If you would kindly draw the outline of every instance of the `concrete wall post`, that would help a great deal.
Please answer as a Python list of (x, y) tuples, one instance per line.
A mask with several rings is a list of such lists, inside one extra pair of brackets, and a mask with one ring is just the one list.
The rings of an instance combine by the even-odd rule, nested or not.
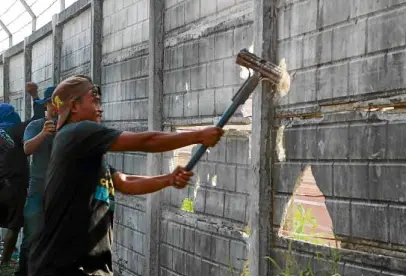
[(9, 103), (10, 101), (9, 97), (10, 91), (9, 76), (10, 72), (10, 57), (6, 57), (3, 53), (3, 83), (4, 99), (4, 103)]
[(59, 20), (58, 21), (59, 14), (57, 14), (52, 17), (52, 21), (53, 41), (52, 48), (53, 52), (52, 67), (53, 72), (52, 77), (52, 82), (55, 86), (56, 85), (62, 80), (60, 80), (61, 72), (61, 62), (62, 40), (62, 26), (57, 24)]
[[(263, 258), (269, 254), (271, 249), (272, 231), (272, 192), (270, 184), (271, 176), (271, 170), (273, 142), (272, 135), (273, 118), (272, 97), (270, 88), (266, 83), (262, 83), (256, 90), (253, 95), (252, 136), (252, 168), (255, 173), (255, 183), (251, 192), (251, 202), (249, 223), (251, 228), (249, 253), (248, 256), (250, 271), (250, 275), (269, 275), (269, 263)], [(276, 53), (275, 49), (276, 45), (276, 1), (270, 1), (261, 0), (255, 1), (254, 14), (254, 52), (258, 55), (270, 61), (274, 61), (276, 57)]]
[[(27, 38), (25, 38), (24, 43), (24, 85), (28, 82), (33, 81), (31, 80), (32, 64), (32, 45), (29, 44)], [(31, 116), (32, 105), (31, 96), (27, 93), (25, 89), (24, 90), (23, 96), (24, 114), (24, 120), (28, 120)]]
[(102, 45), (103, 11), (103, 0), (92, 0), (91, 3), (91, 51), (90, 72), (91, 76), (95, 84), (101, 84), (101, 72), (102, 50)]
[[(163, 76), (164, 40), (164, 10), (165, 4), (164, 0), (150, 0), (149, 29), (149, 76), (148, 89), (149, 93), (148, 98), (148, 131), (158, 131), (162, 130), (162, 113), (163, 105), (162, 101), (163, 89)], [(159, 271), (159, 253), (160, 207), (161, 191), (153, 194), (148, 195), (146, 211), (147, 225), (147, 238), (145, 275), (158, 275)], [(154, 175), (161, 174), (162, 170), (162, 154), (148, 154), (147, 161), (147, 170), (148, 175)]]

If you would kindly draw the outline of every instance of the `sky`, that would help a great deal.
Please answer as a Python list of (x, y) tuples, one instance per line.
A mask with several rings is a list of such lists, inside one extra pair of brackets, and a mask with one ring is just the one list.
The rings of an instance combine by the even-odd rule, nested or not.
[[(20, 0), (1, 0), (0, 11), (0, 19), (7, 27), (13, 35), (13, 45), (17, 44), (32, 33), (31, 17), (22, 4)], [(36, 29), (40, 28), (52, 20), (52, 16), (60, 12), (61, 5), (60, 0), (25, 0), (30, 7), (37, 18)], [(0, 27), (0, 53), (9, 48), (9, 42), (7, 33)], [(65, 9), (77, 1), (78, 0), (65, 0)]]

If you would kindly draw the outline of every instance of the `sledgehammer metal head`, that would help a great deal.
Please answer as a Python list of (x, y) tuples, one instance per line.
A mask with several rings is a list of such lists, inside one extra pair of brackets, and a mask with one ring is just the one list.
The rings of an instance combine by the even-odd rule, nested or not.
[(257, 56), (246, 49), (242, 49), (237, 56), (236, 63), (241, 66), (251, 69), (256, 72), (260, 73), (262, 78), (270, 81), (276, 88), (277, 92), (283, 95), (289, 91), (290, 87), (290, 79), (289, 75), (286, 70), (286, 66), (284, 65), (284, 61), (278, 66)]
[[(247, 68), (252, 69), (255, 73), (247, 79), (234, 96), (230, 105), (225, 111), (215, 126), (222, 128), (224, 127), (240, 105), (244, 104), (261, 80), (268, 80), (276, 87), (276, 91), (281, 95), (285, 94), (289, 91), (290, 83), (290, 79), (288, 74), (284, 65), (277, 66), (265, 60), (260, 58), (244, 49), (237, 55), (236, 63)], [(207, 147), (201, 144), (184, 169), (188, 171), (192, 170), (202, 156), (203, 156), (207, 149)]]

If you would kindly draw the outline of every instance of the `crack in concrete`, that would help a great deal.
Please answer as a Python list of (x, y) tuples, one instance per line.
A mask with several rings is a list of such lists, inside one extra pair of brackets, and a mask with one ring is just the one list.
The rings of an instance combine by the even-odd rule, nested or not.
[(369, 103), (367, 106), (364, 102), (339, 103), (341, 104), (318, 105), (318, 111), (314, 112), (302, 113), (277, 113), (276, 117), (280, 119), (291, 119), (296, 118), (305, 119), (313, 119), (322, 118), (326, 115), (339, 114), (343, 114), (357, 112), (363, 112), (367, 113), (374, 112), (388, 113), (389, 112), (406, 113), (406, 100), (405, 102), (393, 103), (381, 103), (377, 104)]

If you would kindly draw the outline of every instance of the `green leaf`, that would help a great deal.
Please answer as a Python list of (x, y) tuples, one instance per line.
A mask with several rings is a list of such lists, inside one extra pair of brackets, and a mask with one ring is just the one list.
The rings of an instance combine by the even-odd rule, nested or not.
[(181, 208), (181, 210), (194, 213), (194, 203), (193, 199), (189, 198), (185, 198), (182, 203)]
[(278, 264), (272, 257), (267, 256), (264, 258), (268, 260), (279, 270), (277, 271), (282, 272), (282, 269)]
[(300, 220), (302, 217), (302, 215), (299, 210), (296, 210), (294, 213), (294, 218), (298, 220)]
[(302, 215), (304, 213), (304, 209), (302, 205), (303, 204), (298, 204), (297, 209)]

